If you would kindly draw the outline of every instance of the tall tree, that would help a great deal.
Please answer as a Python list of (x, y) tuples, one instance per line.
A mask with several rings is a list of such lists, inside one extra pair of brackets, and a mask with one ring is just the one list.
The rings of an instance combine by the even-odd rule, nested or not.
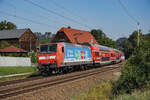
[[(129, 36), (128, 40), (127, 38), (121, 38), (117, 40), (117, 46), (123, 51), (124, 51), (126, 58), (130, 57), (130, 55), (132, 55), (134, 53), (135, 49), (139, 48), (138, 47), (137, 45), (138, 31), (137, 30), (133, 31), (133, 33)], [(139, 37), (141, 42), (140, 41), (140, 45), (144, 45), (141, 43), (145, 42), (143, 40), (143, 36), (141, 30), (139, 31), (140, 33)], [(124, 41), (119, 41), (122, 40)]]
[(93, 29), (92, 28), (91, 33), (97, 41), (99, 44), (104, 45), (110, 47), (116, 48), (116, 42), (106, 36), (106, 35), (102, 30), (98, 29)]
[[(131, 43), (134, 48), (137, 47), (138, 34), (138, 31), (136, 29), (129, 37), (128, 39)], [(139, 37), (142, 38), (142, 34), (140, 29), (139, 34), (140, 34)]]
[(14, 23), (10, 22), (8, 22), (5, 20), (3, 21), (1, 21), (0, 24), (0, 30), (5, 30), (16, 29), (17, 27)]

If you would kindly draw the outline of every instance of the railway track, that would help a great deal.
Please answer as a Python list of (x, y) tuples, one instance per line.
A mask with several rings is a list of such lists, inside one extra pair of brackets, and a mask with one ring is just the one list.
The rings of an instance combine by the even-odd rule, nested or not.
[(40, 76), (35, 76), (37, 77), (32, 77), (24, 79), (15, 80), (3, 82), (0, 82), (0, 87), (7, 86), (8, 85), (15, 84), (23, 82), (31, 81), (41, 79), (44, 77)]
[[(50, 77), (45, 79), (38, 79), (39, 81), (36, 80), (35, 83), (32, 79), (32, 82), (30, 82), (30, 84), (19, 85), (15, 86), (12, 85), (12, 88), (11, 86), (8, 88), (4, 86), (1, 88), (0, 86), (0, 99), (2, 99), (15, 96), (21, 94), (36, 90), (46, 87), (49, 87), (60, 84), (72, 81), (79, 79), (85, 78), (90, 76), (98, 74), (103, 75), (103, 73), (106, 73), (117, 69), (120, 68), (121, 64), (116, 64), (118, 65), (111, 65), (110, 67), (106, 67), (98, 68), (95, 70), (89, 71), (85, 71), (84, 73), (84, 71), (79, 74), (65, 76), (62, 78), (61, 76), (59, 79), (59, 77), (55, 79), (51, 79)], [(31, 81), (31, 80), (27, 80), (27, 81)], [(113, 67), (116, 66), (118, 67)], [(19, 83), (18, 81), (17, 83)]]

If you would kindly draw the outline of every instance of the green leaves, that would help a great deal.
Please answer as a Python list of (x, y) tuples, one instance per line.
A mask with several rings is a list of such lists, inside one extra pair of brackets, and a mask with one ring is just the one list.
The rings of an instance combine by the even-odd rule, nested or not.
[(93, 29), (92, 31), (91, 29), (91, 34), (92, 34), (99, 44), (110, 47), (116, 48), (116, 42), (106, 36), (106, 35), (102, 30), (98, 29)]
[(122, 73), (121, 77), (120, 78), (115, 84), (113, 89), (113, 93), (116, 94), (130, 93), (135, 89), (139, 89), (147, 86), (147, 83), (150, 83), (150, 33), (145, 35), (141, 35), (140, 40), (140, 45), (138, 48), (136, 45), (136, 39), (135, 32), (133, 32), (133, 34), (128, 39), (131, 44), (133, 48), (132, 49), (129, 47), (124, 50), (128, 50), (130, 49), (132, 50), (132, 54), (124, 66), (121, 71)]
[(0, 47), (0, 49), (2, 49), (6, 47), (10, 46), (10, 44), (8, 42), (4, 41), (2, 41)]
[(113, 89), (113, 93), (116, 94), (130, 93), (135, 89), (139, 89), (145, 87), (150, 81), (150, 53), (148, 47), (147, 49), (145, 48), (136, 48), (133, 55), (129, 58), (124, 66), (121, 71), (122, 74), (120, 78), (115, 84)]
[(0, 30), (5, 30), (16, 29), (17, 27), (14, 23), (10, 22), (8, 22), (5, 20), (3, 21), (1, 21), (0, 24)]

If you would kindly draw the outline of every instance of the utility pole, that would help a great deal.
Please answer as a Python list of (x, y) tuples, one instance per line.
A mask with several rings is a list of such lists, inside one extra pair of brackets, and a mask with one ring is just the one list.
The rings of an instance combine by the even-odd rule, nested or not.
[(31, 41), (31, 34), (30, 37), (30, 53), (32, 49), (32, 42), (31, 44), (32, 39)]
[(137, 41), (137, 45), (139, 48), (140, 38), (140, 24), (141, 23), (137, 22), (138, 32)]

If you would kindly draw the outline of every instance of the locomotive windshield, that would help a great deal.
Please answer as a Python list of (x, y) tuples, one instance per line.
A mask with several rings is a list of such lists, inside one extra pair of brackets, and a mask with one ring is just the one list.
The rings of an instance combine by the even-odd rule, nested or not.
[(40, 53), (51, 53), (56, 52), (57, 48), (57, 44), (53, 44), (49, 45), (41, 45), (40, 48)]

